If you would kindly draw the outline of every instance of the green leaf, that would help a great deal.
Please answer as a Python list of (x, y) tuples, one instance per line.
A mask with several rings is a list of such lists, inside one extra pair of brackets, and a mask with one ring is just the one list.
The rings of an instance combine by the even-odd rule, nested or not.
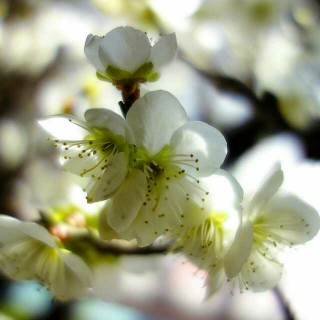
[(153, 64), (152, 62), (148, 62), (143, 65), (136, 71), (135, 72), (132, 77), (135, 78), (140, 78), (147, 79), (148, 75), (149, 76), (153, 69)]

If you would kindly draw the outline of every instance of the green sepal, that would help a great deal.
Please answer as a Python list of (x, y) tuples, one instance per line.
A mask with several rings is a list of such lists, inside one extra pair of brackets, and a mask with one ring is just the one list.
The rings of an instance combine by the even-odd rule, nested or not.
[(160, 74), (156, 72), (155, 72), (151, 74), (147, 77), (147, 81), (149, 82), (153, 82), (157, 81), (160, 77)]
[(153, 69), (153, 63), (151, 62), (150, 62), (143, 64), (141, 67), (136, 70), (132, 77), (133, 78), (138, 78), (147, 79), (147, 78), (151, 73)]
[(96, 75), (99, 80), (112, 83), (111, 79), (110, 79), (105, 75), (98, 71), (97, 70)]
[(115, 68), (111, 66), (108, 66), (106, 70), (106, 75), (113, 81), (121, 80), (131, 78), (131, 74), (130, 72)]

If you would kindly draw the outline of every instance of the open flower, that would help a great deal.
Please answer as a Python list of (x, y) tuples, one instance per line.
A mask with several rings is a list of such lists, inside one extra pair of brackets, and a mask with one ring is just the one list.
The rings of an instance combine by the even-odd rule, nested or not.
[(38, 280), (50, 290), (54, 294), (57, 299), (64, 300), (85, 297), (91, 284), (91, 274), (88, 267), (81, 258), (66, 250), (58, 247), (53, 238), (45, 228), (35, 223), (27, 222), (22, 222), (18, 220), (4, 215), (0, 215), (0, 268), (6, 275), (15, 280)]
[(101, 231), (104, 224), (111, 226), (123, 238), (129, 240), (136, 238), (141, 246), (150, 244), (162, 233), (178, 226), (184, 227), (189, 217), (185, 212), (185, 207), (191, 207), (194, 203), (199, 210), (204, 211), (204, 204), (209, 193), (201, 184), (200, 178), (213, 174), (220, 166), (224, 160), (227, 151), (225, 139), (220, 132), (208, 124), (198, 121), (188, 121), (185, 110), (173, 95), (165, 91), (154, 91), (137, 100), (127, 114), (127, 122), (135, 137), (135, 149), (131, 166), (131, 170), (125, 183), (107, 204), (104, 213), (108, 221), (101, 220)]
[(304, 243), (312, 239), (317, 233), (320, 227), (320, 221), (318, 212), (313, 208), (293, 195), (275, 195), (283, 181), (283, 173), (280, 168), (276, 168), (263, 185), (257, 192), (244, 210), (242, 225), (238, 230), (234, 242), (224, 260), (214, 271), (212, 268), (208, 281), (210, 292), (213, 293), (220, 287), (227, 277), (233, 288), (238, 287), (241, 293), (245, 290), (262, 291), (269, 289), (275, 286), (282, 276), (283, 265), (280, 260), (284, 247), (290, 247)]
[(181, 238), (171, 247), (171, 251), (178, 249), (200, 268), (206, 270), (211, 270), (219, 261), (223, 259), (233, 242), (241, 220), (241, 213), (238, 209), (243, 198), (243, 192), (241, 187), (235, 179), (224, 170), (219, 169), (216, 173), (209, 177), (204, 179), (210, 193), (211, 204), (206, 206), (203, 214), (204, 218), (202, 222), (199, 218), (200, 223), (187, 228), (173, 230), (171, 234), (173, 238)]
[(118, 86), (130, 85), (149, 81), (154, 81), (158, 79), (160, 70), (171, 63), (175, 58), (177, 54), (177, 43), (175, 33), (163, 37), (152, 47), (147, 36), (144, 32), (135, 29), (131, 27), (119, 27), (107, 33), (104, 37), (89, 35), (86, 41), (84, 51), (89, 61), (97, 70), (97, 76), (102, 80), (109, 81)]
[(63, 166), (65, 170), (81, 176), (81, 177), (90, 179), (85, 189), (88, 203), (96, 202), (107, 199), (113, 195), (119, 188), (127, 176), (130, 153), (133, 147), (130, 150), (130, 144), (134, 143), (134, 137), (132, 131), (123, 118), (111, 111), (106, 109), (90, 109), (85, 114), (86, 123), (68, 115), (60, 115), (48, 117), (39, 121), (40, 125), (53, 136), (54, 146), (61, 148), (63, 156)]

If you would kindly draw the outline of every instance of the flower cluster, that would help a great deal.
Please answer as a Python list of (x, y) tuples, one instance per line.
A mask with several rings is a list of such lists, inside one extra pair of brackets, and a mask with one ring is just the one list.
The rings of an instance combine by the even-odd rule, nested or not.
[[(97, 229), (101, 240), (123, 239), (136, 241), (139, 247), (151, 245), (157, 238), (173, 242), (170, 250), (183, 252), (192, 262), (208, 272), (207, 281), (211, 295), (225, 282), (230, 282), (232, 289), (260, 291), (272, 288), (280, 278), (283, 266), (281, 258), (285, 248), (303, 243), (313, 238), (319, 230), (320, 220), (317, 211), (301, 200), (291, 195), (275, 195), (283, 182), (283, 171), (278, 166), (248, 204), (244, 204), (242, 188), (233, 176), (220, 168), (227, 154), (227, 144), (223, 135), (215, 128), (201, 121), (190, 121), (182, 105), (171, 93), (161, 90), (149, 92), (140, 98), (140, 84), (158, 80), (161, 68), (171, 63), (177, 54), (177, 46), (175, 34), (163, 37), (152, 47), (148, 38), (142, 31), (120, 26), (102, 37), (88, 35), (84, 50), (88, 59), (97, 70), (97, 78), (114, 84), (122, 93), (124, 108), (124, 118), (107, 109), (90, 109), (84, 114), (85, 122), (68, 115), (58, 115), (42, 119), (38, 122), (51, 135), (48, 139), (61, 153), (61, 163), (64, 169), (81, 177), (84, 183), (84, 190), (88, 204), (107, 200), (99, 214)], [(0, 220), (0, 253), (1, 269), (10, 277), (16, 279), (39, 279), (61, 299), (84, 296), (91, 286), (91, 276), (87, 265), (75, 254), (65, 249), (59, 233), (30, 222), (25, 223), (3, 216)]]

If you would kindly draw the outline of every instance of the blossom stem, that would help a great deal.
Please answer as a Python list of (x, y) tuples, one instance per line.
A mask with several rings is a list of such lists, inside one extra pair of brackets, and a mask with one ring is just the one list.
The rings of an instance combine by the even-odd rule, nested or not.
[(140, 95), (140, 90), (141, 89), (137, 88), (133, 90), (126, 90), (126, 88), (122, 88), (122, 95), (123, 101), (120, 101), (119, 104), (120, 108), (125, 119), (129, 110), (136, 100), (139, 99)]

